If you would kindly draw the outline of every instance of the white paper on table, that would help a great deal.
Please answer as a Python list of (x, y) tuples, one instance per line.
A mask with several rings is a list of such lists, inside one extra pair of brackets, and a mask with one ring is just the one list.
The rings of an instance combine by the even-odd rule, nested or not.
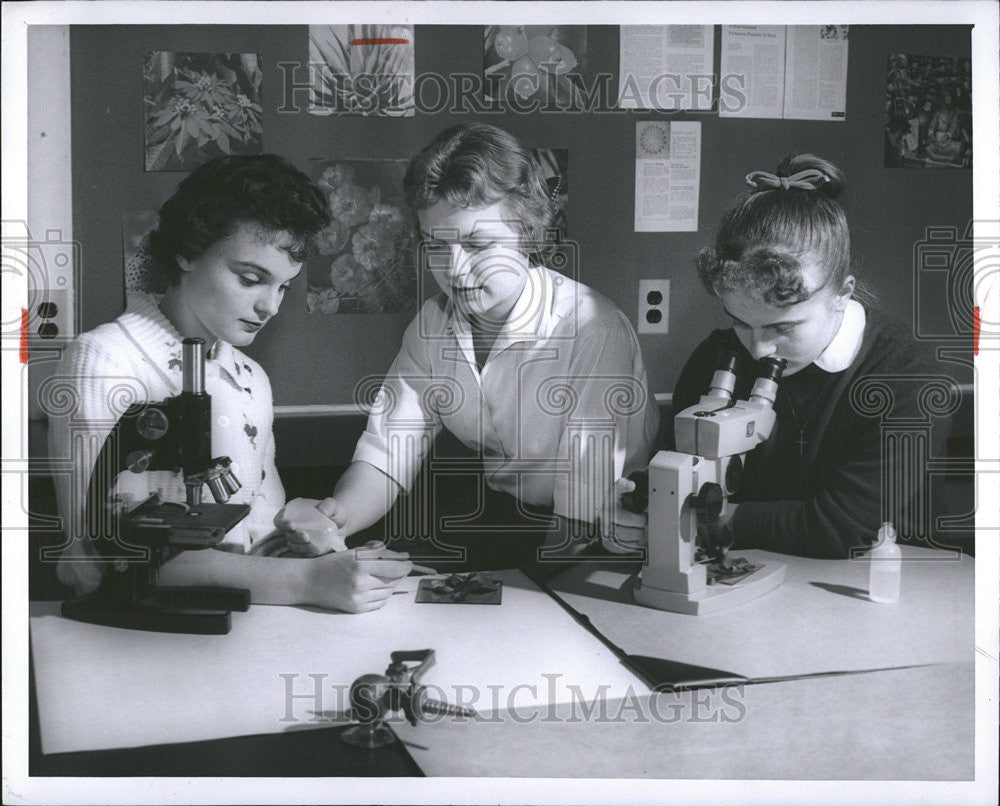
[(784, 26), (732, 25), (722, 27), (720, 70), (720, 96), (719, 117), (766, 118), (781, 118), (783, 113), (786, 33)]
[(789, 26), (787, 30), (786, 51), (786, 70), (784, 96), (784, 115), (786, 119), (845, 120), (849, 26), (821, 26)]
[(782, 586), (747, 603), (703, 616), (684, 615), (645, 607), (633, 601), (629, 568), (578, 564), (547, 583), (569, 605), (588, 618), (595, 629), (627, 653), (717, 669), (753, 679), (972, 661), (975, 651), (974, 560), (952, 552), (903, 545), (901, 597), (896, 605), (873, 604), (866, 595), (870, 562), (866, 560), (815, 560), (752, 550), (733, 552), (755, 563), (779, 562), (788, 565)]
[(712, 102), (714, 43), (714, 26), (685, 25), (661, 26), (620, 26), (620, 60), (618, 106), (624, 109), (695, 110), (709, 110)]
[(636, 123), (635, 231), (640, 232), (697, 231), (700, 182), (700, 123), (680, 121), (651, 121)]
[(436, 662), (421, 679), (431, 696), (489, 715), (510, 710), (647, 694), (650, 689), (552, 599), (517, 571), (495, 573), (504, 583), (501, 606), (414, 603), (418, 577), (402, 581), (406, 593), (393, 595), (383, 609), (357, 616), (304, 608), (254, 605), (246, 613), (233, 613), (231, 633), (223, 636), (183, 635), (127, 630), (75, 622), (60, 616), (58, 602), (32, 603), (30, 629), (43, 753), (47, 754), (194, 741), (322, 727), (347, 722), (349, 684), (364, 673), (384, 674), (393, 650), (435, 649)]

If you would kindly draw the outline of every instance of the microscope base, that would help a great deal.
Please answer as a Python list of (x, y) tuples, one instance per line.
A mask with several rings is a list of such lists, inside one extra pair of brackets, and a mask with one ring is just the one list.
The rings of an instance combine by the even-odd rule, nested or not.
[(346, 744), (365, 749), (376, 749), (394, 743), (397, 739), (392, 730), (386, 725), (381, 722), (377, 724), (359, 724), (346, 728), (340, 735), (341, 740)]
[(223, 635), (230, 631), (230, 610), (247, 611), (250, 603), (249, 590), (233, 588), (174, 588), (166, 587), (157, 589), (140, 601), (123, 601), (121, 597), (102, 589), (63, 602), (61, 611), (64, 616), (78, 621), (127, 629), (188, 634)]
[(734, 585), (716, 584), (706, 587), (701, 593), (693, 594), (659, 589), (643, 585), (640, 577), (636, 577), (633, 589), (634, 598), (637, 603), (657, 609), (691, 615), (704, 615), (748, 602), (780, 586), (784, 580), (786, 565), (782, 563), (767, 563)]

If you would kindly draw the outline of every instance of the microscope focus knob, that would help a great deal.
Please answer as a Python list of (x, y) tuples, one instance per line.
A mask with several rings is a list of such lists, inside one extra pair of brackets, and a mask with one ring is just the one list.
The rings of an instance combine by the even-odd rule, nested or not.
[(152, 441), (162, 438), (167, 432), (169, 428), (169, 420), (166, 414), (159, 408), (152, 407), (144, 410), (137, 419), (136, 424), (136, 428), (139, 434), (145, 439)]
[(697, 517), (700, 522), (707, 523), (713, 523), (717, 521), (722, 511), (725, 501), (724, 492), (719, 484), (710, 482), (703, 485), (697, 495), (693, 494), (689, 497), (689, 504), (697, 510)]
[(148, 468), (153, 458), (153, 452), (148, 450), (137, 450), (128, 454), (126, 458), (126, 467), (132, 472), (137, 474), (145, 472)]
[(734, 455), (730, 459), (725, 472), (725, 484), (726, 492), (731, 495), (738, 490), (742, 482), (744, 466), (742, 458), (738, 455)]

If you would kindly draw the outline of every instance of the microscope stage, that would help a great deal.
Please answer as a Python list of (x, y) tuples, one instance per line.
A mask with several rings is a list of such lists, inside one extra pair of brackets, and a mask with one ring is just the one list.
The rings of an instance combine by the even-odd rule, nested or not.
[(633, 592), (636, 602), (652, 608), (691, 615), (704, 615), (748, 602), (780, 586), (784, 580), (786, 567), (785, 563), (767, 563), (733, 585), (718, 583), (706, 586), (699, 593), (686, 593), (659, 589), (643, 585), (640, 577), (636, 577)]

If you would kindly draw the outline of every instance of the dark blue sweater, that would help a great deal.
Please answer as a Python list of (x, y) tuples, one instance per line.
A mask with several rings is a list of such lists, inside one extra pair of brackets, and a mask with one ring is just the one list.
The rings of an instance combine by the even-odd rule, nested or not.
[[(757, 548), (812, 557), (837, 558), (850, 556), (852, 549), (869, 547), (883, 521), (891, 519), (902, 536), (927, 531), (926, 460), (935, 456), (947, 433), (947, 423), (937, 422), (930, 438), (927, 430), (935, 418), (957, 405), (957, 386), (925, 354), (903, 325), (869, 309), (862, 347), (849, 368), (841, 372), (829, 373), (813, 364), (781, 381), (775, 405), (776, 424), (769, 439), (748, 455), (742, 486), (731, 499), (740, 505), (731, 523), (738, 548)], [(676, 413), (697, 402), (709, 386), (721, 344), (737, 355), (736, 399), (746, 399), (756, 376), (756, 363), (731, 330), (717, 330), (697, 347), (683, 370), (674, 391), (672, 410)], [(673, 445), (672, 422), (668, 424), (668, 444)]]

